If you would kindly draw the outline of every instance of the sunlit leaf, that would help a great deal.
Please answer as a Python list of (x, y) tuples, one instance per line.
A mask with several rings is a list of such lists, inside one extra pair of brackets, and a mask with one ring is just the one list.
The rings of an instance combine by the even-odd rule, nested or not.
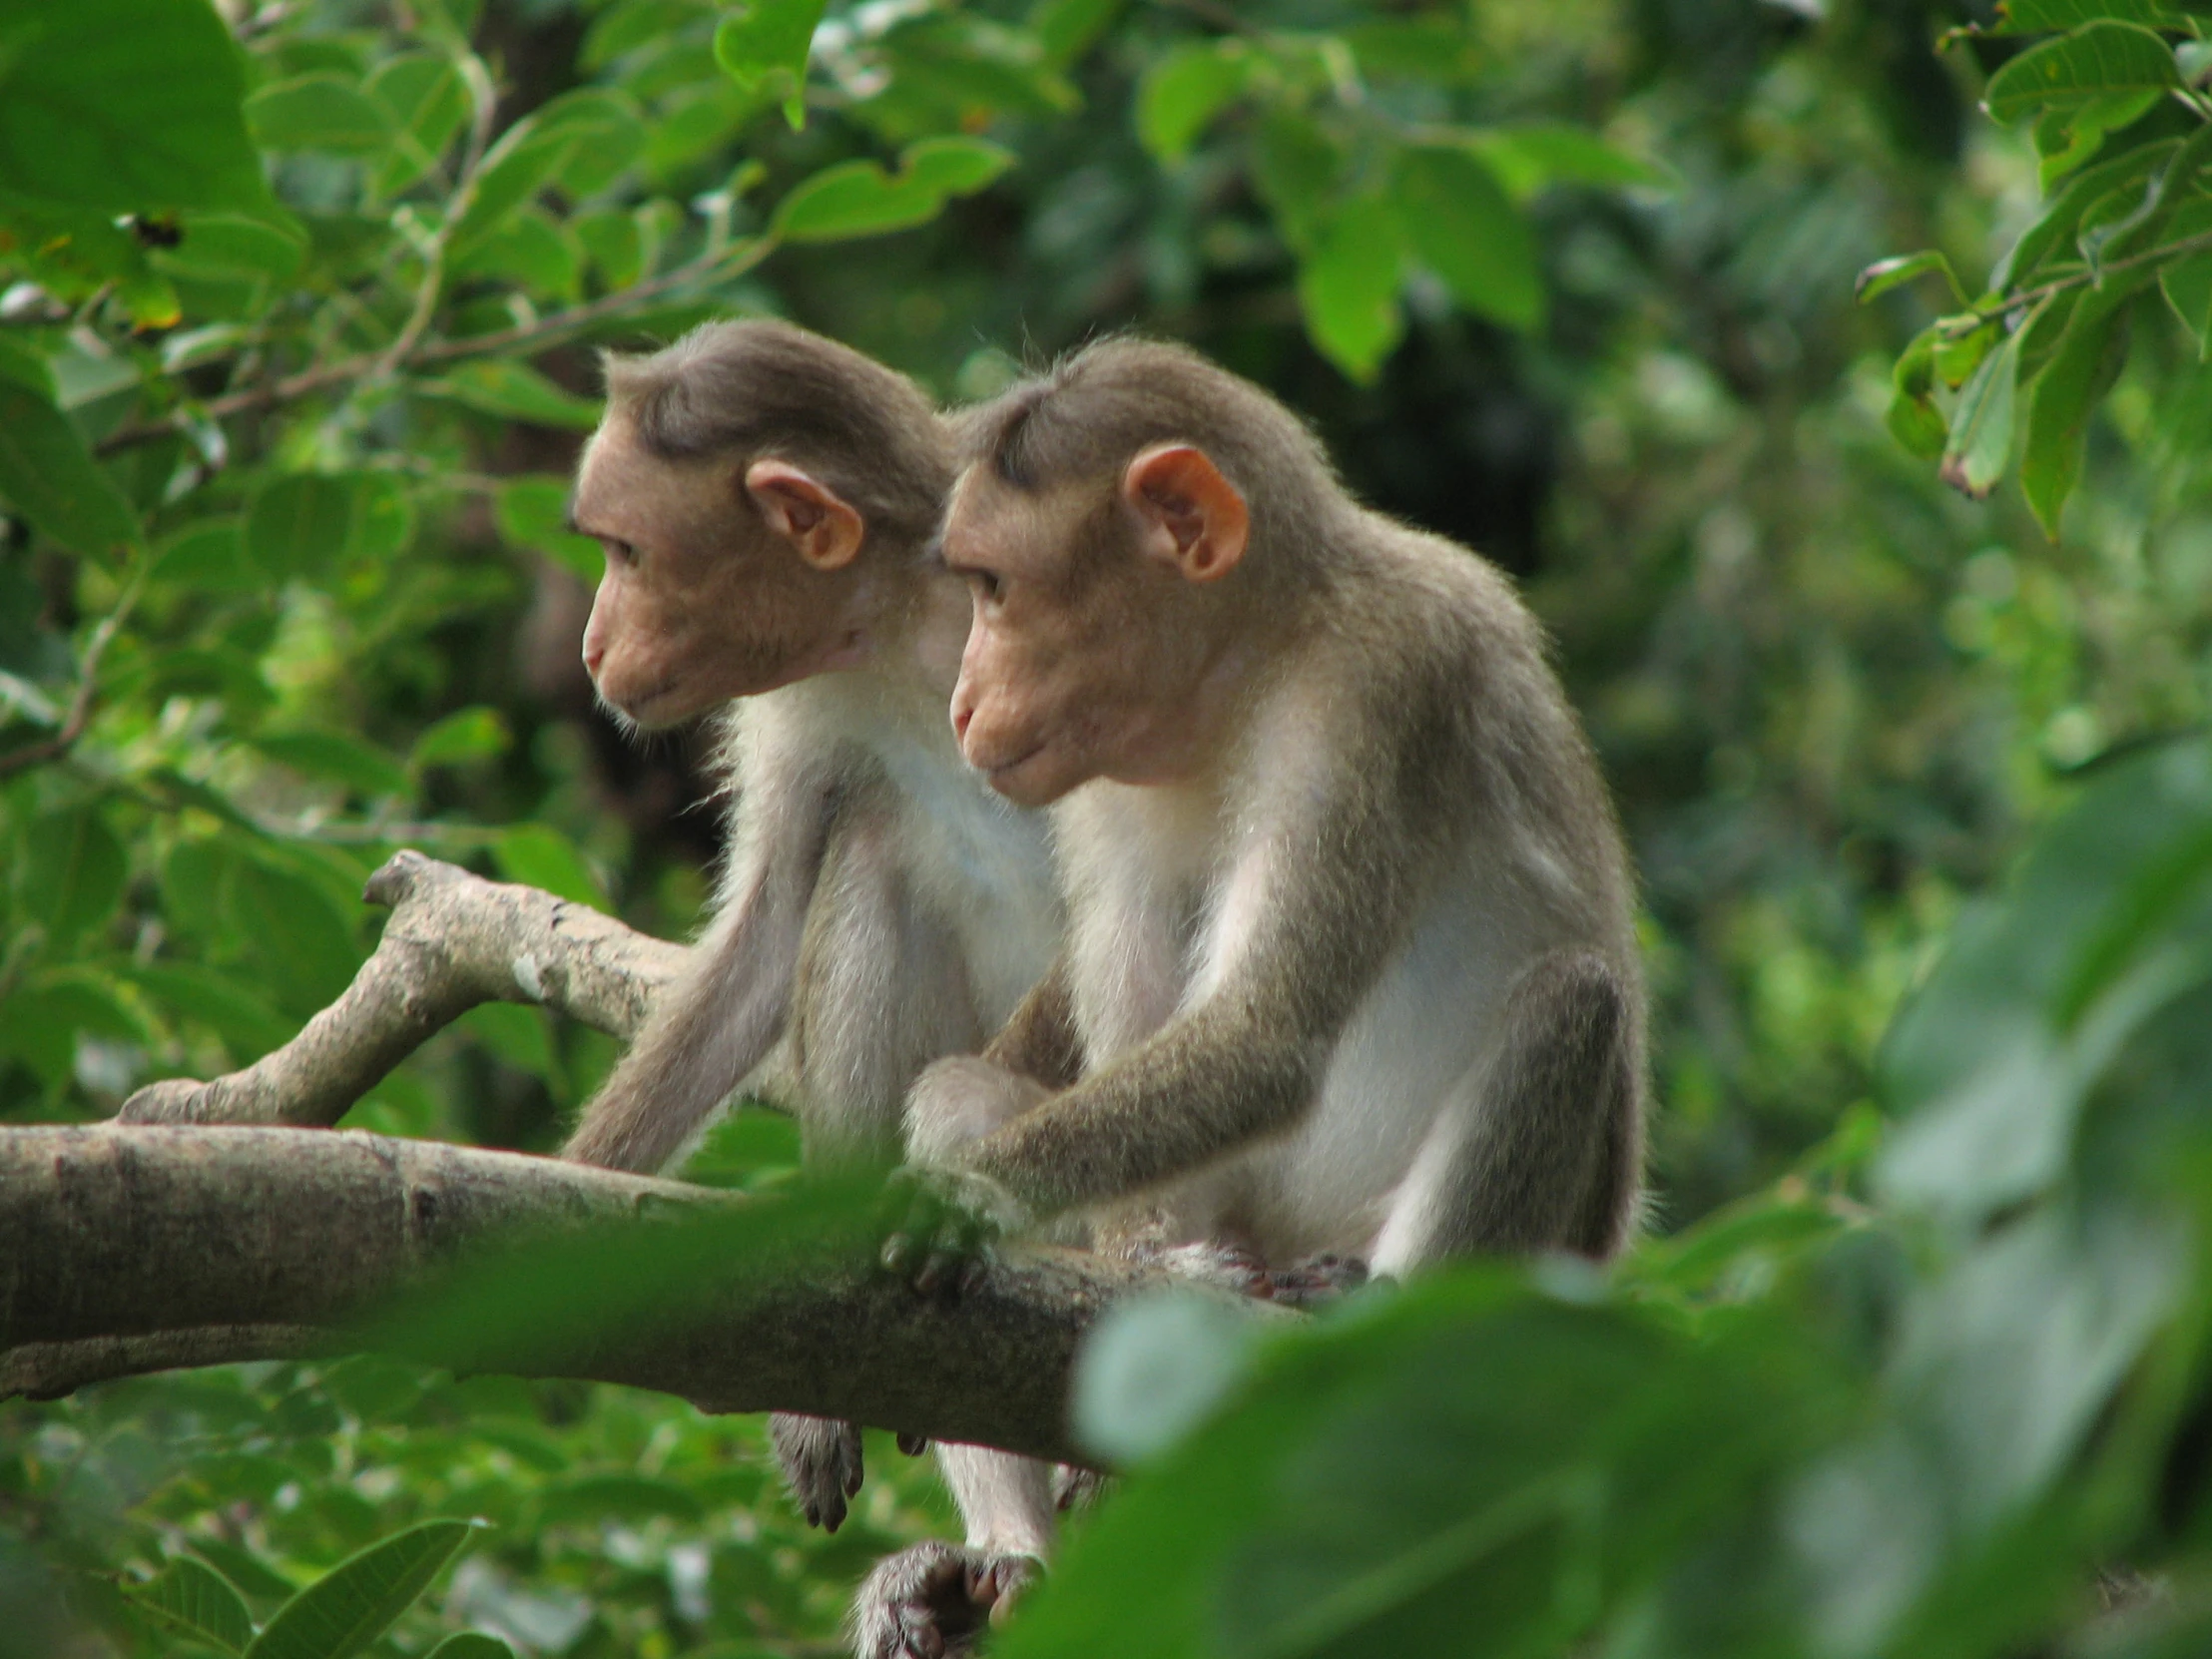
[(601, 411), (598, 401), (571, 393), (528, 364), (509, 358), (481, 358), (461, 364), (438, 379), (423, 382), (423, 391), (445, 397), (480, 412), (546, 426), (588, 431), (597, 425)]
[(1183, 46), (1152, 63), (1138, 89), (1135, 120), (1139, 138), (1153, 155), (1171, 165), (1181, 162), (1216, 115), (1243, 91), (1252, 63), (1241, 40), (1229, 40)]
[(1399, 211), (1382, 197), (1361, 197), (1340, 205), (1299, 271), (1299, 293), (1308, 331), (1318, 345), (1351, 379), (1370, 380), (1403, 334), (1403, 317), (1397, 298), (1403, 259)]
[(986, 187), (1014, 163), (1010, 152), (981, 140), (942, 137), (908, 146), (896, 176), (870, 161), (843, 162), (815, 175), (788, 194), (775, 212), (774, 229), (784, 240), (795, 242), (834, 241), (882, 233), (925, 223), (937, 215), (948, 198), (971, 194)]
[(721, 18), (714, 39), (715, 59), (732, 79), (748, 91), (758, 90), (774, 78), (780, 78), (786, 89), (785, 114), (795, 131), (805, 124), (804, 84), (811, 43), (826, 7), (822, 0), (741, 0)]
[(380, 1637), (470, 1539), (479, 1522), (434, 1519), (412, 1526), (352, 1555), (283, 1605), (246, 1651), (248, 1659), (349, 1659)]
[(1409, 146), (1400, 154), (1390, 189), (1402, 241), (1414, 259), (1434, 272), (1461, 304), (1487, 318), (1524, 330), (1541, 324), (1545, 298), (1532, 231), (1485, 164), (1464, 149), (1451, 146)]
[(136, 0), (0, 0), (0, 179), (12, 194), (108, 213), (262, 208), (270, 198), (240, 113), (245, 84), (242, 56), (220, 17), (206, 4)]
[(254, 1625), (243, 1597), (220, 1572), (190, 1556), (174, 1558), (152, 1582), (131, 1588), (131, 1598), (137, 1605), (171, 1625), (233, 1653), (243, 1652), (255, 1635)]

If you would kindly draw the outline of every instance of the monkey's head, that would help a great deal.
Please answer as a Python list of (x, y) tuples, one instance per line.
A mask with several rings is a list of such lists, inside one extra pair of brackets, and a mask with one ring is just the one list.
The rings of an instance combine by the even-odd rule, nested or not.
[(1302, 571), (1245, 557), (1249, 546), (1282, 544), (1288, 524), (1323, 525), (1328, 464), (1304, 427), (1263, 393), (1179, 347), (1122, 339), (1092, 347), (966, 420), (967, 463), (954, 487), (940, 536), (943, 562), (970, 582), (974, 614), (950, 714), (965, 757), (1009, 800), (1040, 806), (1097, 777), (1135, 784), (1173, 783), (1197, 771), (1293, 606), (1283, 603)]
[(582, 457), (571, 515), (576, 530), (601, 542), (607, 561), (583, 641), (584, 662), (604, 703), (645, 729), (669, 727), (733, 698), (754, 695), (862, 660), (884, 585), (914, 573), (952, 474), (949, 434), (918, 390), (901, 376), (842, 346), (780, 322), (711, 324), (650, 357), (608, 359), (609, 410)]

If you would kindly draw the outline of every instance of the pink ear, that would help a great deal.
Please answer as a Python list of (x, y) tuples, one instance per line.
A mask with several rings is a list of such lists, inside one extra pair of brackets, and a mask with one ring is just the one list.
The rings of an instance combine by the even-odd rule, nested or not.
[(1162, 444), (1144, 448), (1130, 461), (1123, 478), (1123, 494), (1131, 507), (1163, 533), (1170, 555), (1186, 579), (1197, 582), (1215, 581), (1233, 570), (1246, 552), (1250, 530), (1249, 508), (1242, 492), (1222, 473), (1202, 450), (1188, 444)]
[(857, 553), (864, 536), (864, 522), (859, 512), (833, 491), (802, 469), (782, 460), (765, 459), (754, 462), (746, 471), (745, 488), (773, 532), (792, 544), (802, 559), (818, 570), (833, 570), (848, 564)]

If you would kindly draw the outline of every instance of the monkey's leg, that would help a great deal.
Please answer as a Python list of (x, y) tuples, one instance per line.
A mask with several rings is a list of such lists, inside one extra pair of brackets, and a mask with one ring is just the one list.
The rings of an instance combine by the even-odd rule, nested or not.
[(972, 1653), (985, 1625), (1003, 1622), (1017, 1597), (1036, 1579), (1052, 1539), (1055, 1507), (1052, 1465), (984, 1447), (940, 1443), (938, 1460), (967, 1523), (967, 1542), (961, 1546), (931, 1539), (879, 1562), (859, 1588), (847, 1625), (856, 1659), (935, 1659)]
[[(879, 798), (856, 791), (831, 833), (807, 919), (797, 967), (792, 1028), (792, 1068), (797, 1085), (806, 1161), (810, 1166), (893, 1162), (897, 1156), (901, 1108), (908, 1083), (935, 1057), (976, 1046), (981, 1034), (962, 961), (948, 931), (914, 904), (896, 861), (896, 826)], [(788, 1486), (809, 1522), (835, 1532), (863, 1479), (860, 1430), (852, 1423), (781, 1413), (771, 1417), (772, 1437)]]
[(1602, 1172), (1616, 1164), (1611, 1152), (1623, 1118), (1633, 1116), (1629, 1050), (1629, 1000), (1615, 969), (1595, 953), (1558, 951), (1542, 957), (1525, 970), (1506, 998), (1500, 1021), (1501, 1039), (1483, 1066), (1462, 1085), (1421, 1151), (1394, 1204), (1374, 1252), (1377, 1271), (1393, 1272), (1443, 1256), (1568, 1248), (1599, 1255), (1608, 1245), (1592, 1214), (1621, 1200), (1592, 1191)]

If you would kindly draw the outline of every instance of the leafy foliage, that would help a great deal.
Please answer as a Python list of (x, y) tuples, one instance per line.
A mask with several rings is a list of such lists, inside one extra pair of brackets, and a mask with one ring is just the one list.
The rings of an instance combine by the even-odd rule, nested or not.
[[(0, 1), (0, 1113), (88, 1118), (152, 1075), (219, 1072), (274, 1047), (347, 980), (372, 932), (359, 882), (391, 848), (415, 843), (676, 933), (693, 921), (713, 834), (683, 755), (635, 756), (593, 718), (572, 658), (598, 550), (564, 529), (565, 473), (595, 410), (594, 346), (643, 344), (725, 310), (781, 310), (885, 357), (948, 398), (988, 394), (1024, 354), (1130, 324), (1186, 336), (1306, 411), (1370, 499), (1490, 551), (1527, 579), (1619, 794), (1645, 877), (1661, 1078), (1654, 1235), (1611, 1275), (1471, 1269), (1366, 1297), (1288, 1337), (1140, 1307), (1100, 1343), (1082, 1396), (1096, 1442), (1140, 1463), (1000, 1643), (1001, 1652), (2178, 1653), (2202, 1646), (2207, 770), (2202, 740), (2130, 748), (2205, 721), (2212, 662), (2211, 261), (2199, 12), (2153, 0), (2013, 0), (1938, 53), (1915, 5), (1473, 5), (798, 4), (798, 0), (431, 0), (402, 9), (168, 0)], [(847, 1589), (874, 1556), (949, 1519), (932, 1485), (873, 1439), (857, 1514), (834, 1539), (803, 1532), (772, 1478), (760, 1426), (612, 1389), (525, 1384), (360, 1359), (144, 1380), (0, 1411), (0, 1654), (233, 1652), (282, 1638), (405, 1654), (825, 1654)], [(609, 1059), (605, 1042), (507, 1005), (473, 1013), (356, 1110), (364, 1126), (543, 1147)], [(490, 1306), (560, 1328), (646, 1271), (615, 1255), (500, 1268)], [(689, 1168), (696, 1179), (782, 1191), (797, 1159), (787, 1123), (742, 1112)], [(2098, 1625), (2098, 1588), (2137, 1573), (2172, 1588), (2131, 1625)], [(464, 1517), (491, 1523), (449, 1574), (431, 1558)]]

